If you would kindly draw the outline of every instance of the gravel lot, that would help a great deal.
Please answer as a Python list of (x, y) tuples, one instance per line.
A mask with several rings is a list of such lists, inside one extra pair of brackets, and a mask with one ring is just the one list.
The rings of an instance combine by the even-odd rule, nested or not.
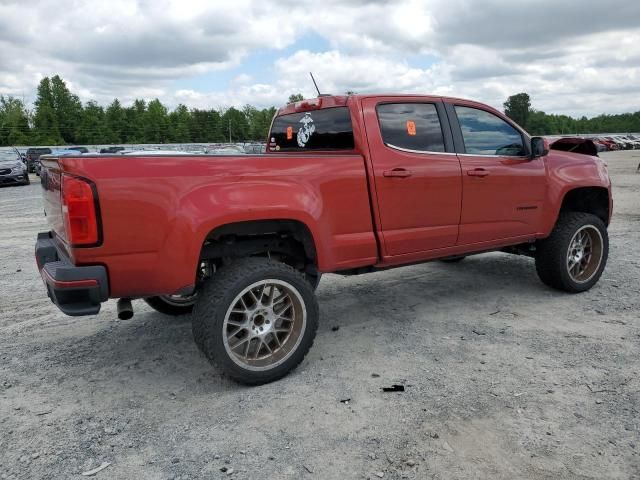
[[(202, 478), (267, 479), (473, 479), (477, 478), (532, 479), (640, 479), (640, 174), (635, 174), (640, 152), (615, 152), (602, 155), (608, 160), (615, 190), (609, 264), (599, 284), (587, 294), (570, 295), (552, 291), (537, 281), (532, 259), (496, 253), (476, 256), (457, 264), (432, 263), (358, 277), (325, 276), (318, 290), (322, 320), (314, 347), (302, 365), (284, 380), (251, 389), (229, 382), (211, 367), (192, 342), (189, 319), (165, 317), (136, 300), (134, 319), (117, 322), (113, 300), (95, 318), (66, 318), (47, 299), (33, 259), (36, 232), (46, 230), (37, 178), (31, 186), (0, 188), (0, 440), (0, 478), (49, 479), (83, 478), (81, 473), (109, 462), (95, 479), (191, 479)], [(384, 393), (380, 387), (403, 383), (404, 393)]]

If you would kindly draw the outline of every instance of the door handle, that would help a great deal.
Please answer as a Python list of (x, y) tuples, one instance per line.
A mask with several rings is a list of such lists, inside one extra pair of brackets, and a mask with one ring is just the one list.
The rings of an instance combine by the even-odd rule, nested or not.
[(412, 173), (411, 171), (404, 168), (395, 168), (391, 170), (387, 170), (383, 171), (383, 176), (386, 177), (397, 177), (402, 178), (409, 177), (413, 174)]
[(467, 171), (467, 175), (470, 176), (484, 177), (489, 175), (490, 173), (487, 169), (478, 168), (476, 169)]

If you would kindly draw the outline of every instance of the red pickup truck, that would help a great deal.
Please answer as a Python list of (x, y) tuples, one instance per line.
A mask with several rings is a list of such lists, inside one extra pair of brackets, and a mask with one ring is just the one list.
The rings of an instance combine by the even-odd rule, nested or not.
[(480, 103), (453, 98), (410, 95), (320, 96), (285, 106), (274, 117), (265, 154), (238, 156), (177, 155), (91, 155), (42, 157), (44, 204), (51, 230), (37, 236), (36, 259), (50, 298), (67, 315), (93, 315), (108, 298), (117, 298), (120, 318), (132, 316), (131, 298), (144, 298), (154, 309), (167, 314), (191, 313), (195, 341), (207, 357), (234, 379), (252, 385), (276, 380), (299, 364), (313, 343), (319, 316), (314, 291), (322, 273), (359, 274), (432, 260), (459, 261), (466, 255), (496, 250), (534, 257), (538, 275), (546, 285), (572, 293), (590, 289), (602, 274), (608, 255), (607, 229), (612, 211), (610, 180), (605, 163), (599, 157), (551, 149), (543, 138), (532, 137), (498, 111)]

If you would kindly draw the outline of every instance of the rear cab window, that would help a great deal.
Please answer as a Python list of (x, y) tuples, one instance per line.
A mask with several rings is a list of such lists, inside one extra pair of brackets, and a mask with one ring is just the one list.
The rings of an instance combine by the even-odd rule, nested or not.
[(444, 136), (436, 107), (433, 103), (385, 103), (378, 105), (376, 109), (383, 142), (389, 147), (404, 150), (408, 150), (416, 152), (445, 152)]
[(354, 146), (353, 130), (349, 108), (345, 107), (333, 107), (282, 115), (275, 118), (273, 122), (268, 145), (268, 150), (272, 152), (277, 151), (289, 152), (294, 151), (320, 151), (353, 150)]

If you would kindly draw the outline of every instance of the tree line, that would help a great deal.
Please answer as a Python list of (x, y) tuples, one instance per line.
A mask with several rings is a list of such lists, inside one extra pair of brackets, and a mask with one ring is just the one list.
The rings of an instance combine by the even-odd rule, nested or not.
[(590, 118), (583, 116), (579, 118), (575, 118), (565, 115), (548, 114), (543, 111), (532, 109), (530, 95), (523, 92), (509, 97), (503, 104), (505, 114), (533, 135), (568, 135), (594, 133), (640, 133), (640, 111), (613, 115), (603, 114)]
[[(129, 106), (125, 106), (116, 98), (106, 108), (93, 101), (82, 103), (77, 95), (70, 91), (63, 79), (57, 75), (43, 78), (39, 83), (33, 110), (28, 110), (23, 100), (10, 96), (0, 96), (0, 145), (41, 145), (179, 143), (203, 143), (261, 141), (265, 140), (273, 117), (276, 111), (275, 107), (261, 109), (248, 105), (240, 109), (233, 107), (226, 109), (191, 109), (181, 104), (171, 111), (157, 98), (148, 102), (138, 98)], [(294, 101), (301, 99), (302, 95), (296, 94), (289, 98)]]
[[(201, 143), (265, 141), (272, 118), (276, 111), (275, 107), (261, 109), (248, 105), (240, 109), (233, 107), (226, 109), (197, 109), (179, 105), (171, 111), (157, 98), (148, 102), (139, 98), (129, 106), (124, 106), (115, 98), (106, 108), (94, 101), (82, 103), (77, 95), (71, 92), (62, 78), (56, 75), (43, 78), (38, 85), (36, 99), (32, 111), (17, 97), (0, 95), (0, 146), (22, 145), (125, 144), (160, 143)], [(640, 112), (611, 115), (604, 114), (591, 118), (582, 117), (578, 119), (563, 115), (555, 115), (532, 109), (529, 94), (519, 93), (508, 98), (504, 105), (505, 113), (534, 135), (618, 132), (640, 132)], [(289, 103), (303, 99), (301, 93), (289, 96)]]

